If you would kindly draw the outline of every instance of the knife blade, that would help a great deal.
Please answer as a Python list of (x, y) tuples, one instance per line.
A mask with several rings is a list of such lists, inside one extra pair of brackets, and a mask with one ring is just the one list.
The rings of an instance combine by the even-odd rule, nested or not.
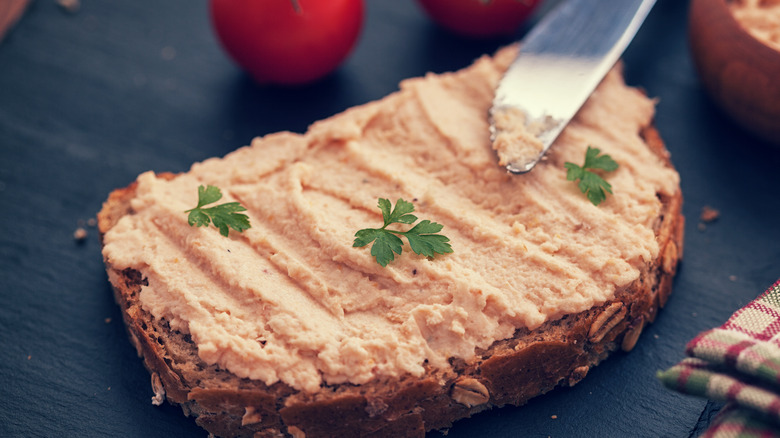
[(500, 81), (489, 113), (490, 123), (490, 139), (501, 164), (510, 172), (516, 174), (528, 172), (536, 165), (603, 78), (618, 60), (637, 32), (656, 0), (568, 0), (559, 4), (544, 16), (538, 24), (521, 40), (518, 54)]

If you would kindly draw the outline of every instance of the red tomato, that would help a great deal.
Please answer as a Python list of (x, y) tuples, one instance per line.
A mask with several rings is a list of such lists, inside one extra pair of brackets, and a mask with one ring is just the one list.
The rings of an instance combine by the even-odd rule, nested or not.
[(331, 72), (343, 62), (354, 46), (360, 33), (364, 17), (363, 0), (210, 0), (211, 21), (219, 40), (224, 48), (235, 61), (261, 83), (300, 84), (314, 81)]
[(541, 0), (418, 0), (428, 15), (435, 21), (444, 27), (459, 34), (472, 37), (492, 37), (513, 34), (524, 20), (527, 19)]

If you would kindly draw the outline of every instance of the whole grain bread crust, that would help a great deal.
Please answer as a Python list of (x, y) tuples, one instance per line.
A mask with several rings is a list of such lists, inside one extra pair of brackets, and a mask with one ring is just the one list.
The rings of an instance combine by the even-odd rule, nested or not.
[[(181, 406), (185, 414), (194, 416), (198, 424), (216, 436), (265, 437), (371, 436), (422, 437), (426, 431), (451, 427), (453, 421), (496, 406), (519, 405), (558, 386), (574, 385), (611, 352), (620, 349), (628, 351), (633, 348), (644, 327), (655, 319), (657, 311), (666, 304), (682, 251), (684, 219), (681, 213), (682, 195), (678, 189), (673, 197), (658, 195), (663, 207), (654, 227), (660, 250), (658, 259), (642, 267), (640, 277), (630, 285), (617, 291), (613, 299), (597, 307), (548, 322), (534, 330), (518, 329), (512, 338), (498, 341), (485, 350), (478, 350), (474, 360), (451, 359), (451, 370), (427, 369), (424, 378), (379, 379), (362, 385), (345, 384), (324, 386), (315, 395), (299, 392), (280, 382), (270, 386), (258, 381), (238, 377), (226, 370), (206, 363), (198, 357), (197, 348), (188, 335), (171, 329), (166, 320), (156, 318), (139, 305), (139, 293), (146, 280), (137, 270), (115, 270), (106, 259), (107, 272), (131, 340), (152, 377), (153, 402), (160, 405), (164, 400)], [(135, 184), (112, 192), (97, 217), (101, 236), (114, 226), (121, 217), (132, 213), (130, 202), (135, 193)], [(650, 125), (641, 132), (646, 144), (670, 166), (669, 155), (656, 129)], [(176, 178), (175, 174), (162, 174), (166, 178)]]

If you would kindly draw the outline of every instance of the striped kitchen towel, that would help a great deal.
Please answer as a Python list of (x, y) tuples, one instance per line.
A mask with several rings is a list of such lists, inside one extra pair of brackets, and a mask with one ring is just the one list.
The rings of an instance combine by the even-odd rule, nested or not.
[(721, 326), (701, 333), (688, 343), (686, 350), (688, 357), (668, 370), (659, 372), (659, 378), (665, 386), (683, 393), (700, 396), (727, 403), (705, 433), (704, 437), (780, 437), (780, 280), (756, 299), (737, 311)]

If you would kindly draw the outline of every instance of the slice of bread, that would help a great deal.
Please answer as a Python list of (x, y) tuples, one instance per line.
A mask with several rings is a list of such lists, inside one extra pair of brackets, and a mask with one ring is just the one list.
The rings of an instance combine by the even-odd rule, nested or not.
[[(521, 404), (560, 385), (574, 385), (613, 350), (631, 351), (646, 324), (653, 321), (659, 308), (665, 304), (682, 250), (683, 225), (681, 192), (666, 149), (652, 123), (652, 112), (632, 121), (620, 120), (621, 130), (611, 132), (598, 122), (611, 113), (630, 112), (630, 101), (625, 108), (597, 96), (580, 112), (551, 152), (551, 157), (530, 174), (555, 176), (554, 188), (537, 201), (546, 209), (562, 208), (548, 199), (560, 192), (572, 209), (598, 216), (606, 228), (635, 220), (630, 232), (649, 233), (648, 252), (641, 256), (610, 257), (602, 266), (624, 263), (632, 276), (628, 281), (616, 273), (604, 296), (566, 298), (535, 320), (520, 314), (508, 319), (515, 324), (510, 335), (474, 345), (472, 354), (437, 352), (431, 335), (426, 340), (419, 372), (371, 369), (368, 377), (329, 375), (322, 367), (316, 371), (323, 379), (312, 386), (282, 372), (261, 378), (235, 366), (236, 361), (205, 353), (203, 333), (190, 328), (183, 315), (142, 298), (162, 287), (154, 263), (124, 260), (117, 244), (131, 235), (116, 232), (118, 225), (139, 219), (148, 202), (141, 194), (142, 179), (110, 194), (97, 218), (104, 245), (106, 268), (131, 339), (152, 377), (153, 403), (178, 403), (187, 415), (195, 416), (197, 423), (216, 436), (307, 436), (423, 436), (426, 431), (451, 427), (453, 421), (493, 407)], [(415, 93), (418, 99), (434, 98), (436, 93), (420, 92), (419, 85), (440, 80), (449, 88), (467, 82), (468, 93), (452, 93), (485, 116), (476, 126), (485, 126), (492, 87), (512, 56), (513, 49), (505, 49), (492, 58), (484, 57), (471, 67), (455, 74), (428, 77), (404, 84), (400, 93), (337, 116), (382, 133), (386, 126), (397, 125), (399, 95)], [(560, 170), (570, 143), (573, 150), (583, 151), (586, 139), (598, 139), (622, 166), (613, 180), (613, 194), (599, 207), (592, 206)], [(368, 267), (371, 279), (415, 266), (438, 268), (469, 263), (470, 251), (458, 232), (452, 230), (454, 254), (426, 260), (405, 252), (386, 268)], [(302, 146), (285, 149), (299, 158), (311, 154), (325, 142), (353, 136), (353, 124), (346, 134), (327, 120), (314, 126), (305, 136), (283, 135), (305, 140)], [(650, 200), (635, 204), (620, 191), (651, 167), (667, 171), (666, 187), (655, 187)], [(511, 192), (545, 189), (544, 182), (524, 175), (499, 177)], [(208, 266), (187, 255), (188, 246), (198, 239), (194, 236), (177, 236), (184, 260), (170, 258), (170, 263), (191, 263), (195, 269), (204, 270)], [(341, 263), (338, 269), (375, 264), (366, 251), (353, 248), (348, 240), (340, 251), (354, 251), (358, 261)], [(608, 94), (602, 87), (621, 87), (645, 105), (638, 91), (624, 87), (618, 67), (596, 93)], [(280, 136), (269, 136), (240, 151), (262, 155)], [(595, 231), (575, 220), (577, 212), (563, 211), (563, 217), (576, 235)], [(609, 144), (636, 143), (649, 154), (638, 159)], [(253, 227), (262, 228), (276, 219), (255, 212), (259, 207), (248, 206)], [(216, 229), (192, 228), (192, 233), (210, 233), (226, 242), (252, 237), (232, 231), (229, 238), (220, 237)], [(485, 128), (485, 141), (465, 159), (492, 155)], [(148, 177), (165, 184), (188, 176), (166, 173)], [(495, 209), (509, 203), (510, 193), (483, 193), (499, 197)], [(552, 235), (544, 250), (554, 254), (564, 242), (551, 242), (559, 237)], [(420, 201), (421, 213), (436, 213), (430, 199)], [(471, 80), (475, 70), (487, 72), (484, 85)], [(444, 233), (455, 228), (440, 211), (436, 219), (445, 225)], [(407, 195), (402, 188), (396, 193), (378, 193), (385, 198)], [(132, 236), (143, 246), (144, 235), (138, 228)], [(526, 236), (524, 223), (513, 228), (518, 236)], [(536, 304), (542, 310), (561, 293)], [(238, 176), (242, 185), (255, 176), (246, 173)], [(440, 140), (442, 149), (454, 148), (451, 140)], [(200, 175), (199, 180), (221, 182), (218, 177)], [(411, 129), (404, 141), (413, 141), (418, 132)], [(398, 281), (394, 288), (411, 287), (409, 281)], [(437, 353), (448, 357), (443, 363), (433, 360)], [(275, 172), (289, 165), (295, 158), (285, 164), (272, 166)], [(626, 129), (632, 130), (629, 138), (618, 138)], [(474, 178), (475, 174), (463, 174), (455, 178)], [(526, 259), (517, 257), (518, 271)], [(464, 337), (474, 328), (466, 324)], [(179, 221), (187, 222), (183, 208)], [(405, 292), (386, 288), (388, 294)], [(156, 251), (151, 244), (142, 251)], [(589, 258), (585, 246), (581, 258)], [(642, 180), (643, 189), (653, 185)], [(189, 201), (193, 193), (181, 194)], [(246, 156), (236, 160), (246, 164)], [(262, 257), (262, 249), (252, 248)], [(357, 205), (375, 202), (375, 198)]]

